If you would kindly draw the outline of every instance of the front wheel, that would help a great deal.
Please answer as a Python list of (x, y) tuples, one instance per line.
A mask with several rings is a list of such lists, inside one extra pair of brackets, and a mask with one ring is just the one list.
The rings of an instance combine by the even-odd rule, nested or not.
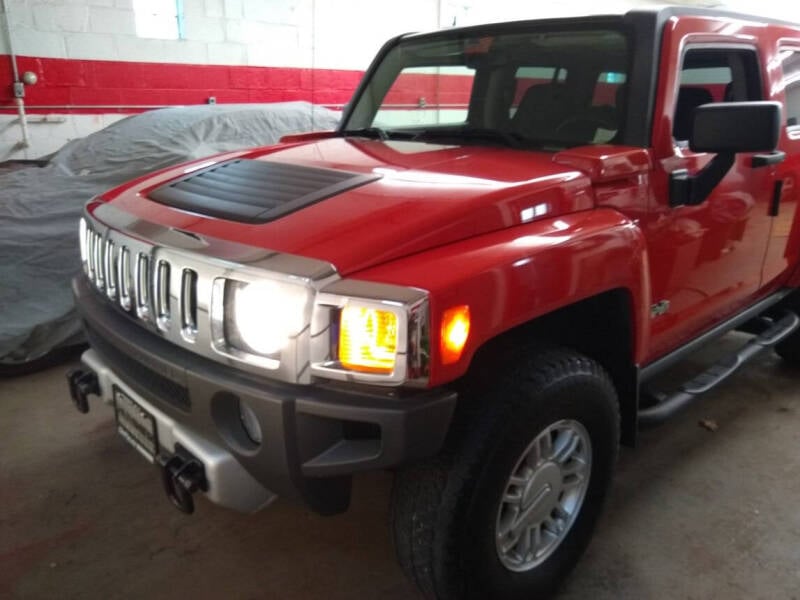
[(538, 598), (550, 595), (575, 564), (588, 543), (608, 488), (616, 459), (619, 433), (618, 403), (613, 385), (604, 370), (590, 359), (565, 350), (545, 350), (532, 355), (494, 381), (474, 389), (462, 402), (444, 451), (431, 461), (402, 470), (396, 475), (392, 511), (395, 546), (402, 567), (428, 597), (447, 599), (464, 598)]

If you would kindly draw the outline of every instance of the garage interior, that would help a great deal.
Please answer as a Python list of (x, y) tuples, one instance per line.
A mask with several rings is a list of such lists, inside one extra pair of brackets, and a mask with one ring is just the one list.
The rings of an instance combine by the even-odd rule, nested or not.
[[(64, 372), (69, 364), (3, 382), (0, 436), (0, 596), (26, 598), (140, 597), (169, 598), (176, 596), (207, 598), (418, 598), (395, 561), (387, 524), (392, 473), (378, 472), (356, 477), (351, 508), (342, 515), (327, 518), (280, 499), (270, 508), (254, 515), (243, 515), (200, 500), (195, 516), (182, 515), (166, 499), (155, 471), (115, 431), (112, 412), (98, 405), (87, 415), (77, 414), (64, 391)], [(800, 495), (800, 455), (794, 451), (800, 441), (800, 398), (797, 393), (798, 374), (768, 352), (723, 386), (660, 427), (641, 434), (638, 448), (622, 450), (606, 510), (587, 552), (557, 598), (571, 599), (714, 598), (796, 598), (800, 582), (800, 516), (792, 499)], [(713, 361), (714, 353), (708, 351), (663, 377), (678, 377)], [(716, 350), (733, 349), (741, 343), (733, 333)]]
[[(325, 518), (280, 498), (270, 509), (246, 516), (199, 499), (195, 516), (179, 514), (166, 499), (156, 472), (116, 432), (113, 412), (97, 403), (85, 417), (74, 410), (63, 375), (79, 363), (74, 352), (63, 361), (28, 374), (0, 377), (0, 598), (172, 597), (225, 598), (418, 598), (395, 561), (387, 522), (392, 472), (357, 475), (349, 512)], [(179, 105), (224, 105), (303, 101), (339, 115), (381, 44), (400, 33), (505, 20), (595, 14), (596, 3), (585, 1), (534, 3), (509, 0), (408, 0), (404, 2), (343, 0), (1, 0), (0, 39), (0, 171), (47, 156), (132, 114)], [(623, 448), (606, 510), (584, 558), (559, 592), (558, 598), (800, 598), (800, 513), (794, 508), (800, 493), (800, 395), (796, 392), (800, 375), (768, 351), (726, 383), (660, 427), (642, 432), (636, 449)], [(674, 382), (713, 363), (717, 356), (742, 344), (736, 332), (659, 377)], [(651, 3), (616, 0), (603, 5), (602, 13), (620, 12)], [(785, 16), (786, 4), (764, 2), (763, 14), (800, 20), (800, 13)], [(14, 264), (5, 264), (0, 286), (15, 277)], [(747, 12), (754, 8), (744, 2), (726, 2), (723, 6)], [(10, 307), (0, 305), (0, 320), (9, 319)], [(720, 2), (688, 4), (721, 6)]]

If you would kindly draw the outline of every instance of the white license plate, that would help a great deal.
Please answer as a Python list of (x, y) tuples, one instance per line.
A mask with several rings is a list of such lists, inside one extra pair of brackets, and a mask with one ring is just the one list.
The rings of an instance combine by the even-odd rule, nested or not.
[(116, 418), (118, 432), (148, 460), (152, 463), (158, 451), (157, 431), (154, 417), (144, 409), (124, 392), (115, 386), (113, 392)]

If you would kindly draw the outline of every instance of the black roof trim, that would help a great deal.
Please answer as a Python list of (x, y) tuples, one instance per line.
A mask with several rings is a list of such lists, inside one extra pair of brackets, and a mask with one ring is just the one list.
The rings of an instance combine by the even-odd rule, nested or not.
[(756, 23), (765, 23), (786, 26), (794, 28), (800, 28), (800, 22), (792, 22), (765, 16), (738, 12), (721, 9), (706, 7), (674, 6), (663, 6), (665, 7), (643, 8), (637, 8), (630, 11), (626, 14), (636, 13), (656, 15), (659, 30), (665, 21), (672, 17), (679, 16), (688, 16), (732, 18), (744, 21)]
[(709, 7), (698, 7), (674, 5), (648, 7), (639, 7), (626, 12), (555, 18), (514, 20), (495, 22), (459, 27), (454, 27), (424, 32), (408, 33), (394, 38), (394, 42), (404, 39), (422, 37), (429, 37), (434, 38), (440, 35), (464, 34), (478, 33), (486, 29), (496, 30), (507, 27), (512, 28), (520, 27), (562, 25), (579, 23), (608, 22), (618, 21), (636, 15), (643, 17), (650, 17), (656, 21), (659, 34), (662, 24), (672, 17), (679, 16), (700, 16), (730, 18), (751, 22), (767, 23), (795, 28), (800, 28), (800, 22), (793, 22), (760, 15), (750, 14)]

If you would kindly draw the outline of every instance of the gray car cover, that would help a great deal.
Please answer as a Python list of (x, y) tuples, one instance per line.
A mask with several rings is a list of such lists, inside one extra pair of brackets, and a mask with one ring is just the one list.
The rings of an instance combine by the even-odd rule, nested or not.
[(272, 104), (216, 105), (167, 108), (128, 117), (85, 138), (69, 142), (42, 167), (29, 167), (0, 174), (0, 364), (20, 364), (39, 358), (57, 347), (80, 342), (82, 338), (70, 291), (70, 279), (80, 271), (78, 223), (84, 204), (94, 196), (128, 180), (167, 166), (221, 152), (273, 144), (284, 134), (336, 128), (338, 113), (304, 102)]

